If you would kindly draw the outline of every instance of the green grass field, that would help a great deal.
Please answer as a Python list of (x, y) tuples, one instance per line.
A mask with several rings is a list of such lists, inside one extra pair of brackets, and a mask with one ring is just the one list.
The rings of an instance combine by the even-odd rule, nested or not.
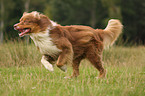
[(145, 96), (145, 48), (144, 46), (134, 47), (119, 47), (115, 46), (109, 49), (104, 51), (104, 55), (103, 59), (104, 63), (104, 66), (107, 70), (107, 78), (105, 79), (96, 79), (98, 72), (89, 62), (85, 60), (81, 62), (80, 71), (80, 75), (78, 78), (68, 79), (64, 79), (65, 76), (67, 76), (71, 75), (72, 71), (72, 69), (70, 65), (68, 65), (68, 72), (66, 73), (63, 72), (55, 66), (55, 70), (54, 72), (50, 72), (44, 68), (40, 61), (41, 59), (41, 54), (37, 51), (36, 47), (32, 44), (27, 45), (22, 43), (11, 43), (13, 42), (1, 45), (0, 46), (0, 96)]

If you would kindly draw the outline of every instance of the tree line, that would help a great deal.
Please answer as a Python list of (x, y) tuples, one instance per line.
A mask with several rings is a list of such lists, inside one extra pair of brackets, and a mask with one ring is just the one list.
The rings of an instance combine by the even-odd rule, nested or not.
[[(38, 11), (48, 16), (52, 20), (57, 22), (62, 25), (72, 25), (76, 24), (79, 25), (79, 24), (93, 27), (94, 28), (105, 28), (109, 19), (113, 19), (112, 18), (121, 20), (124, 26), (124, 29), (121, 37), (120, 38), (123, 42), (134, 43), (140, 43), (145, 44), (145, 0), (1, 0), (0, 3), (0, 41), (1, 43), (7, 40), (17, 40), (18, 38), (18, 32), (17, 32), (13, 29), (13, 25), (18, 22), (24, 11), (25, 12)], [(29, 38), (30, 37), (26, 37), (28, 42)]]

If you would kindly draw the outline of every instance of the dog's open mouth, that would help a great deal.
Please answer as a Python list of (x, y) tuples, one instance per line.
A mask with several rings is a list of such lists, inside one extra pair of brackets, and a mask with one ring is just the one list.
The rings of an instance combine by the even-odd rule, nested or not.
[(31, 29), (29, 28), (22, 28), (17, 30), (21, 32), (19, 35), (20, 37), (24, 37), (22, 36), (26, 35), (31, 32)]

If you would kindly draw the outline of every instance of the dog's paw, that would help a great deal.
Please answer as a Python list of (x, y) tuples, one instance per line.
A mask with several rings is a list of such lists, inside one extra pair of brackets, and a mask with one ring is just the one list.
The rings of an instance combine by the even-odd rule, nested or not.
[(53, 65), (49, 64), (44, 66), (46, 67), (45, 68), (51, 72), (55, 71), (54, 70)]
[(71, 79), (73, 77), (69, 76), (65, 76), (67, 77), (64, 77), (64, 79)]
[(94, 77), (97, 79), (99, 79), (99, 77)]
[(53, 72), (54, 71), (53, 66), (52, 64), (48, 62), (45, 58), (45, 56), (43, 56), (41, 60), (41, 61), (45, 68), (51, 72)]
[(65, 72), (67, 72), (67, 65), (64, 65), (58, 68)]

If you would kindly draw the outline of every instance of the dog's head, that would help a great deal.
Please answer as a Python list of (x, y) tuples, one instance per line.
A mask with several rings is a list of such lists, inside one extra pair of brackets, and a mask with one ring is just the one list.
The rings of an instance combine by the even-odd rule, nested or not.
[(18, 35), (22, 37), (22, 36), (31, 34), (32, 33), (36, 33), (45, 31), (49, 26), (51, 29), (52, 25), (51, 22), (48, 18), (48, 17), (44, 15), (39, 13), (39, 12), (34, 11), (30, 13), (28, 13), (24, 12), (22, 18), (21, 16), (20, 22), (14, 25), (14, 29), (19, 31), (22, 32)]

